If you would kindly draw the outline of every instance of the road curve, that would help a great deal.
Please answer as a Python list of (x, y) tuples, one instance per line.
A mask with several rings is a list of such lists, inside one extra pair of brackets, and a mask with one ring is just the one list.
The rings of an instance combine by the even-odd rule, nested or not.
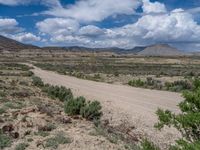
[[(103, 106), (104, 116), (108, 118), (112, 118), (113, 122), (123, 121), (126, 118), (137, 127), (137, 131), (148, 136), (153, 140), (157, 140), (157, 143), (164, 147), (175, 138), (179, 135), (173, 130), (167, 130), (160, 133), (156, 131), (153, 127), (154, 123), (156, 123), (157, 119), (155, 112), (158, 108), (168, 109), (175, 112), (178, 112), (177, 104), (182, 100), (181, 94), (172, 92), (152, 90), (131, 87), (124, 85), (120, 85), (110, 84), (80, 79), (74, 77), (63, 75), (58, 74), (54, 72), (40, 69), (41, 68), (34, 67), (33, 71), (35, 75), (40, 77), (44, 82), (54, 85), (64, 86), (72, 89), (73, 93), (77, 96), (84, 96), (88, 99), (94, 100), (93, 99), (97, 100), (101, 102)], [(165, 142), (161, 141), (164, 140)]]

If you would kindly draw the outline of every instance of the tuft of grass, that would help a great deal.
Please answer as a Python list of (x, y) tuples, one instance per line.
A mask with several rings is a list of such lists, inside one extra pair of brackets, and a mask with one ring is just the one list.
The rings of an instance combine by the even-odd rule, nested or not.
[(0, 91), (0, 96), (1, 98), (6, 97), (6, 93), (4, 91)]
[(56, 125), (52, 123), (48, 123), (47, 125), (47, 129), (50, 131), (54, 130), (55, 128), (56, 130)]
[(33, 133), (38, 136), (46, 137), (50, 135), (50, 133), (46, 131), (40, 131)]
[(0, 149), (3, 149), (7, 147), (10, 147), (12, 143), (12, 141), (10, 137), (1, 133), (0, 134)]
[(30, 145), (27, 143), (18, 143), (20, 144), (16, 145), (15, 150), (24, 150)]
[(60, 144), (66, 144), (71, 143), (71, 139), (69, 137), (65, 137), (62, 133), (58, 133), (56, 136), (49, 138), (46, 140), (45, 147), (49, 147), (48, 148), (50, 147), (54, 149), (57, 149)]
[(6, 109), (4, 108), (0, 108), (0, 115), (6, 112)]
[(153, 145), (155, 144), (151, 142), (146, 139), (142, 141), (141, 146), (142, 150), (160, 150), (157, 146)]
[(16, 109), (22, 109), (24, 107), (23, 103), (17, 102), (19, 103), (10, 102), (6, 102), (5, 104), (4, 102), (4, 106), (5, 108)]
[(110, 133), (105, 129), (99, 126), (97, 127), (95, 127), (95, 128), (97, 135), (101, 135), (105, 137), (106, 137), (106, 139), (110, 141), (112, 143), (117, 144), (120, 138), (117, 134), (112, 134)]
[(33, 138), (28, 138), (27, 141), (30, 142), (34, 141)]

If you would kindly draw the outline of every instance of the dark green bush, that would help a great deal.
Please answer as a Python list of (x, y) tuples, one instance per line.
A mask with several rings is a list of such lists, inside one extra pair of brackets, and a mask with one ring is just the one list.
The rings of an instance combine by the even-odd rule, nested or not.
[(167, 90), (178, 92), (180, 92), (184, 90), (189, 90), (193, 89), (192, 83), (186, 80), (181, 80), (179, 81), (175, 81), (171, 83), (167, 82), (165, 84), (165, 88), (166, 86)]
[(47, 84), (43, 89), (43, 92), (45, 92), (49, 95), (48, 96), (54, 99), (58, 98), (59, 100), (63, 102), (63, 101), (67, 101), (68, 100), (73, 99), (73, 95), (71, 91), (71, 89), (68, 89), (62, 86), (61, 87), (57, 86), (52, 86)]
[(79, 115), (80, 113), (81, 108), (85, 107), (86, 103), (86, 101), (84, 97), (79, 97), (75, 99), (72, 99), (68, 100), (65, 104), (65, 113), (69, 114), (70, 115)]
[(195, 80), (194, 84), (195, 88), (191, 91), (185, 91), (182, 96), (186, 99), (180, 103), (179, 106), (181, 113), (177, 114), (175, 114), (168, 110), (162, 110), (160, 108), (157, 112), (158, 118), (159, 118), (159, 122), (154, 126), (159, 129), (160, 129), (164, 127), (165, 125), (169, 126), (173, 126), (179, 130), (182, 134), (184, 139), (182, 139), (178, 140), (176, 145), (171, 147), (174, 150), (196, 150), (200, 149), (200, 84), (199, 86), (200, 81)]
[(142, 79), (132, 80), (127, 83), (131, 86), (138, 87), (142, 87), (152, 89), (159, 89), (159, 90), (163, 89), (163, 86), (161, 81), (153, 79), (152, 77), (148, 77), (147, 76), (146, 81), (145, 81), (140, 80)]
[(88, 119), (89, 120), (96, 120), (100, 119), (101, 115), (102, 115), (101, 108), (102, 108), (99, 102), (97, 101), (90, 102), (89, 100), (88, 103), (84, 97), (79, 97), (75, 99), (71, 99), (65, 102), (65, 107), (64, 105), (65, 113), (66, 113), (70, 115), (80, 115), (84, 118)]
[(82, 117), (87, 119), (90, 120), (99, 120), (102, 114), (101, 109), (102, 108), (100, 102), (96, 101), (92, 101), (94, 102), (89, 102), (83, 107), (81, 109), (80, 113)]
[(64, 75), (66, 75), (66, 73), (65, 69), (60, 69), (56, 71), (59, 72), (57, 73)]
[(200, 86), (200, 79), (199, 78), (195, 78), (193, 81), (193, 83), (194, 89), (198, 89)]
[(143, 87), (145, 83), (145, 82), (140, 79), (136, 79), (138, 80), (132, 80), (127, 83), (131, 86), (139, 87)]
[(32, 82), (34, 86), (41, 87), (45, 86), (44, 85), (43, 80), (42, 82), (41, 78), (34, 76), (32, 78)]

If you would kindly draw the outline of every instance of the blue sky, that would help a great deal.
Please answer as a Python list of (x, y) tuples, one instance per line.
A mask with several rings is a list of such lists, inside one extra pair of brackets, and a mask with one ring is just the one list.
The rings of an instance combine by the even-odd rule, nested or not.
[(74, 45), (90, 47), (110, 47), (131, 48), (137, 46), (149, 45), (159, 43), (166, 43), (183, 50), (191, 51), (193, 50), (200, 51), (200, 0), (123, 0), (123, 2), (120, 0), (0, 0), (0, 34), (12, 38), (21, 42), (33, 44), (40, 46), (72, 46)]

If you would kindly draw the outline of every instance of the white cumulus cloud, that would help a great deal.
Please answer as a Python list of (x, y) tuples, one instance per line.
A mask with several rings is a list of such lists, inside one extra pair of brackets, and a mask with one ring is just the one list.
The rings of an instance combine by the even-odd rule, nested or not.
[(0, 28), (8, 27), (12, 27), (18, 25), (18, 22), (14, 19), (6, 18), (4, 19), (0, 19)]
[(30, 43), (38, 41), (42, 40), (41, 39), (41, 38), (31, 33), (24, 32), (24, 29), (18, 26), (19, 24), (16, 19), (10, 18), (0, 18), (0, 34), (1, 34), (5, 36), (16, 40), (20, 42)]
[(47, 19), (46, 19), (42, 21), (37, 23), (36, 26), (39, 30), (40, 32), (52, 35), (54, 36), (59, 35), (69, 35), (75, 32), (79, 29), (79, 23), (76, 21), (71, 19), (57, 18), (49, 18)]
[(81, 28), (80, 27), (79, 33), (80, 35), (91, 36), (99, 36), (105, 33), (105, 30), (102, 29), (96, 26), (92, 25), (87, 25), (89, 26), (85, 26)]
[[(34, 2), (34, 0), (4, 0), (0, 0), (0, 4), (13, 6), (16, 5), (27, 4), (31, 2)], [(38, 0), (35, 0), (36, 1)]]
[(166, 13), (167, 11), (165, 5), (159, 2), (155, 2), (153, 3), (149, 1), (151, 0), (143, 0), (143, 4), (142, 8), (144, 13)]
[(124, 1), (118, 0), (78, 0), (80, 1), (76, 1), (76, 3), (72, 5), (68, 5), (65, 7), (60, 7), (54, 6), (56, 7), (50, 6), (53, 7), (49, 10), (44, 12), (44, 14), (46, 14), (58, 17), (63, 17), (72, 18), (79, 21), (83, 22), (100, 21), (101, 21), (110, 16), (120, 14), (126, 14), (126, 15), (134, 13), (136, 8), (139, 6), (140, 2), (139, 0), (122, 0)]
[(16, 40), (20, 42), (29, 43), (36, 42), (41, 40), (41, 38), (31, 33), (20, 33), (16, 34), (11, 36), (11, 37)]
[(65, 45), (77, 45), (91, 47), (112, 47), (131, 48), (140, 45), (146, 45), (158, 43), (170, 43), (178, 48), (179, 43), (185, 43), (182, 48), (189, 48), (185, 45), (192, 45), (189, 43), (197, 43), (190, 49), (200, 49), (199, 42), (200, 44), (200, 26), (194, 19), (191, 13), (186, 11), (182, 9), (176, 9), (168, 12), (164, 4), (159, 2), (151, 2), (148, 0), (143, 0), (142, 7), (144, 13), (136, 22), (132, 23), (119, 27), (105, 28), (101, 28), (94, 25), (94, 21), (101, 21), (110, 16), (118, 14), (133, 14), (135, 9), (138, 7), (139, 1), (131, 0), (118, 1), (116, 0), (104, 0), (100, 1), (94, 0), (81, 0), (72, 5), (64, 7), (60, 7), (59, 5), (55, 7), (51, 6), (50, 10), (45, 12), (46, 13), (53, 16), (56, 16), (56, 18), (49, 18), (44, 20), (37, 23), (36, 26), (41, 33), (50, 36), (50, 42)]
[(18, 23), (15, 19), (11, 18), (0, 18), (0, 34), (6, 34), (20, 32), (18, 31), (22, 30), (19, 26), (18, 28)]

